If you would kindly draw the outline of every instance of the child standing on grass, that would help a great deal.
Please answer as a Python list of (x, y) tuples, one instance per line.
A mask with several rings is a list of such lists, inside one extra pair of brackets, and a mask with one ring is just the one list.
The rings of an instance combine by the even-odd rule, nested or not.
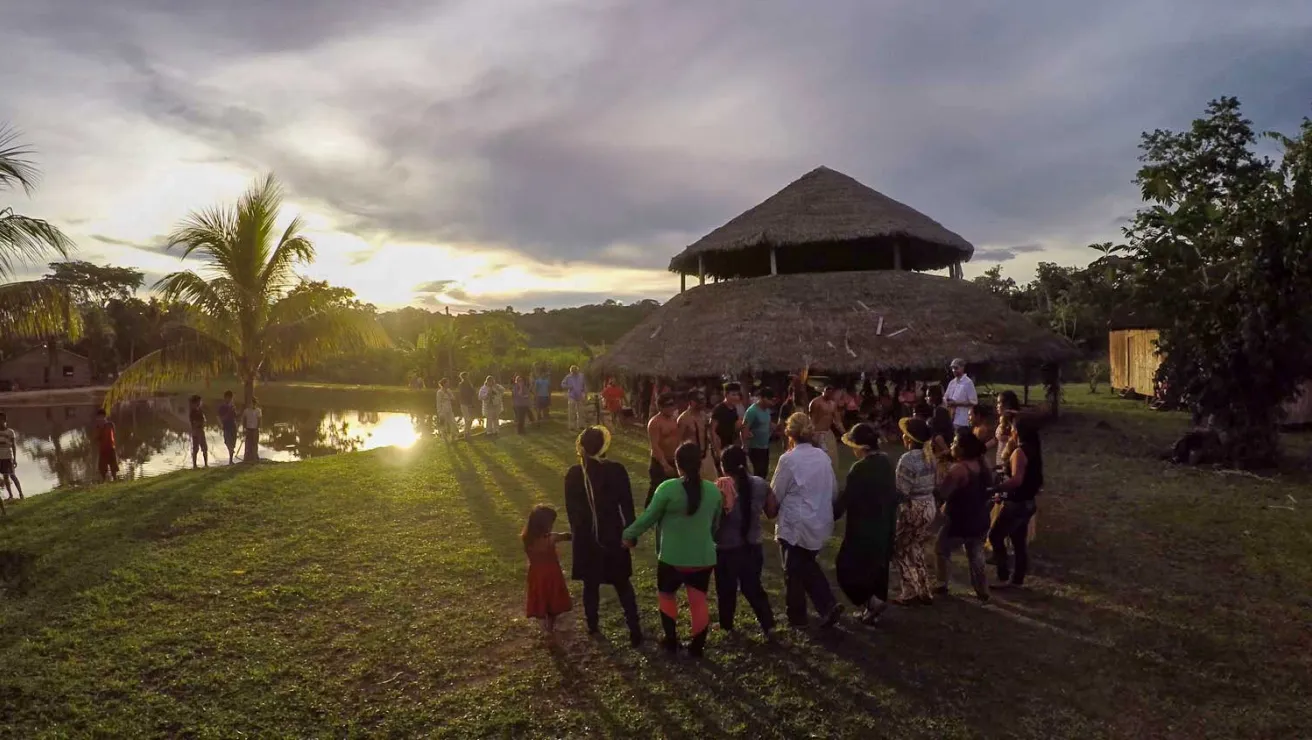
[(527, 580), (526, 617), (543, 620), (542, 625), (545, 633), (550, 634), (554, 632), (557, 617), (571, 609), (571, 600), (556, 549), (557, 543), (570, 541), (573, 537), (568, 533), (558, 533), (550, 531), (557, 518), (557, 513), (551, 506), (537, 505), (531, 513), (521, 535), (529, 563)]
[(112, 480), (116, 481), (119, 473), (119, 467), (116, 450), (115, 423), (108, 419), (106, 410), (101, 407), (96, 409), (96, 416), (94, 428), (98, 454), (98, 469), (102, 482)]

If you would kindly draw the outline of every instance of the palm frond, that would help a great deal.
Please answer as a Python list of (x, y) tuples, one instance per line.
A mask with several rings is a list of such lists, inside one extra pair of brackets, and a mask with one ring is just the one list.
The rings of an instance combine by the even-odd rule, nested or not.
[(293, 294), (281, 300), (272, 307), (263, 345), (264, 367), (275, 372), (288, 372), (297, 370), (339, 354), (390, 346), (390, 341), (373, 313), (364, 310), (336, 305), (324, 305), (312, 294)]
[(227, 346), (197, 332), (183, 330), (176, 333), (175, 338), (163, 348), (142, 357), (122, 372), (108, 392), (104, 402), (106, 410), (120, 402), (151, 395), (166, 385), (214, 378), (226, 369), (231, 370), (235, 361), (233, 353)]
[(9, 339), (38, 339), (57, 335), (65, 336), (74, 341), (80, 338), (82, 325), (81, 317), (67, 292), (59, 286), (43, 281), (24, 281), (0, 284), (0, 336)]
[(15, 185), (20, 186), (29, 194), (33, 191), (39, 178), (39, 172), (30, 158), (34, 151), (29, 147), (18, 142), (19, 132), (10, 126), (0, 126), (0, 189), (12, 189)]
[(312, 262), (315, 256), (315, 249), (312, 243), (298, 232), (304, 227), (302, 219), (298, 216), (290, 222), (272, 253), (262, 272), (260, 281), (266, 294), (275, 295), (282, 293), (291, 286), (295, 278), (293, 268), (298, 263)]
[(219, 321), (230, 317), (233, 297), (223, 287), (228, 284), (220, 279), (207, 281), (193, 271), (178, 271), (165, 276), (156, 283), (154, 288), (167, 303), (180, 302)]
[(72, 241), (57, 227), (46, 221), (15, 214), (10, 208), (0, 210), (0, 277), (12, 276), (18, 266), (44, 264), (56, 256), (64, 259), (76, 248)]

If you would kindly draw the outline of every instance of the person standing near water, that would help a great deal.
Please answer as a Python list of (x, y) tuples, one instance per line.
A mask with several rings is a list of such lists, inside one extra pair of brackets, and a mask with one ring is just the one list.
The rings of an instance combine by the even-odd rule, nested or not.
[(193, 469), (197, 468), (197, 458), (198, 452), (203, 454), (204, 466), (208, 468), (208, 447), (205, 428), (207, 421), (203, 408), (201, 395), (193, 395), (190, 400), (189, 419), (192, 445), (191, 450)]
[(258, 404), (258, 400), (254, 396), (242, 412), (242, 417), (245, 434), (245, 452), (244, 461), (248, 463), (257, 462), (259, 458), (258, 453), (259, 433), (262, 416), (262, 411)]
[(536, 407), (536, 413), (535, 424), (539, 425), (549, 417), (550, 401), (550, 381), (548, 372), (544, 370), (535, 376), (533, 383), (535, 395)]
[(526, 427), (531, 410), (532, 392), (526, 380), (521, 376), (516, 375), (513, 380), (511, 392), (513, 412), (518, 434), (522, 435), (526, 433)]
[(229, 390), (223, 393), (223, 402), (217, 407), (217, 414), (222, 428), (225, 445), (229, 452), (229, 464), (234, 463), (237, 440), (237, 412), (233, 400), (233, 392)]
[(440, 437), (449, 444), (455, 441), (457, 429), (454, 414), (454, 409), (456, 401), (455, 395), (448, 386), (448, 378), (441, 378), (436, 391), (437, 430)]
[(24, 498), (22, 488), (16, 473), (17, 460), (16, 447), (16, 433), (8, 426), (6, 413), (0, 412), (0, 477), (2, 477), (9, 500), (13, 500), (13, 489), (17, 488), (19, 500)]
[(583, 405), (586, 397), (585, 380), (577, 365), (572, 365), (569, 370), (569, 374), (563, 379), (561, 385), (567, 392), (567, 423), (571, 431), (581, 431), (585, 426)]
[(115, 426), (113, 422), (108, 419), (106, 410), (100, 406), (96, 411), (96, 418), (93, 430), (98, 452), (98, 471), (102, 482), (112, 480), (117, 481), (119, 470), (116, 447)]
[(461, 372), (458, 376), (460, 381), (457, 388), (460, 403), (463, 426), (463, 435), (466, 441), (470, 439), (474, 421), (476, 417), (477, 393), (465, 372)]
[(493, 437), (499, 437), (500, 417), (503, 407), (503, 397), (506, 389), (499, 384), (493, 376), (489, 375), (478, 392), (479, 397), (482, 401), (486, 436)]

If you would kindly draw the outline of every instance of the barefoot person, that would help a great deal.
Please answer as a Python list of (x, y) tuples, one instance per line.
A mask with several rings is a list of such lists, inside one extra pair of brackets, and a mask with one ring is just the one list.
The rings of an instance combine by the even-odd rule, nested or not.
[(245, 452), (244, 461), (250, 463), (257, 462), (259, 458), (258, 453), (259, 433), (262, 417), (262, 410), (259, 406), (257, 398), (253, 397), (242, 413), (243, 425), (245, 429)]
[(689, 406), (678, 418), (682, 442), (690, 442), (697, 445), (702, 454), (700, 473), (704, 480), (715, 480), (718, 476), (711, 448), (709, 418), (706, 412), (705, 397), (701, 390), (693, 390), (688, 394)]
[(583, 604), (588, 632), (593, 635), (599, 631), (599, 595), (601, 584), (614, 586), (628, 627), (631, 644), (636, 647), (643, 641), (635, 593), (631, 582), (632, 568), (630, 551), (623, 547), (622, 536), (624, 529), (636, 521), (629, 474), (621, 463), (604, 459), (610, 443), (610, 433), (603, 427), (591, 427), (579, 436), (575, 447), (581, 463), (570, 468), (564, 480), (566, 509), (572, 533), (572, 578), (583, 583)]
[(220, 422), (225, 444), (229, 453), (229, 465), (234, 462), (238, 436), (238, 414), (233, 399), (234, 393), (229, 389), (223, 393), (223, 401), (217, 408), (216, 412)]
[(206, 436), (206, 428), (207, 419), (202, 404), (202, 397), (198, 395), (193, 395), (190, 400), (189, 418), (191, 437), (191, 455), (194, 469), (198, 467), (197, 462), (198, 453), (203, 454), (204, 466), (208, 468), (208, 446)]
[(625, 399), (624, 391), (613, 378), (609, 378), (606, 382), (601, 394), (608, 420), (608, 425), (612, 432), (619, 430), (622, 411)]
[(837, 486), (834, 470), (826, 453), (814, 446), (815, 431), (809, 415), (798, 411), (786, 421), (784, 430), (792, 449), (780, 456), (771, 487), (776, 495), (779, 507), (776, 535), (781, 551), (785, 574), (785, 603), (789, 623), (795, 627), (805, 627), (808, 623), (806, 606), (808, 597), (821, 618), (823, 628), (835, 625), (842, 613), (842, 605), (837, 602), (817, 557), (835, 528), (833, 503)]
[(833, 429), (837, 428), (840, 434), (846, 433), (835, 398), (835, 388), (828, 384), (824, 389), (821, 396), (812, 401), (809, 407), (809, 411), (814, 431), (814, 438), (815, 444), (826, 452), (830, 458), (832, 465), (836, 468), (838, 464), (838, 448)]
[(450, 443), (456, 441), (457, 429), (454, 412), (457, 401), (455, 393), (448, 386), (448, 378), (443, 378), (439, 380), (435, 396), (437, 416), (437, 429), (438, 435), (443, 441)]
[(648, 422), (648, 431), (651, 459), (649, 467), (650, 484), (645, 501), (644, 507), (649, 506), (656, 490), (663, 481), (678, 477), (675, 465), (675, 453), (681, 441), (680, 430), (675, 414), (677, 407), (675, 399), (669, 394), (662, 394), (657, 401), (658, 413)]
[(8, 426), (6, 413), (0, 412), (0, 477), (2, 477), (9, 500), (13, 500), (13, 489), (17, 489), (20, 501), (24, 498), (22, 488), (16, 473), (17, 460), (16, 439), (16, 434), (13, 429)]
[(561, 387), (566, 390), (567, 400), (567, 423), (571, 431), (580, 431), (585, 427), (584, 415), (584, 404), (586, 397), (585, 379), (578, 366), (574, 365), (569, 368), (569, 374), (562, 380)]

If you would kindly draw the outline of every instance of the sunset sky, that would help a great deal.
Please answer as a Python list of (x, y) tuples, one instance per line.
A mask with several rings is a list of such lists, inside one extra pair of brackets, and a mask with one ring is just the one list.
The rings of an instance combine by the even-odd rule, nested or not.
[(1183, 128), (1217, 95), (1237, 95), (1259, 128), (1291, 131), (1312, 109), (1312, 4), (1304, 0), (1110, 0), (1101, 3), (866, 0), (377, 0), (367, 3), (338, 0), (0, 0), (0, 42), (9, 59), (0, 68), (0, 115), (37, 150), (44, 181), (33, 199), (6, 192), (0, 205), (55, 221), (77, 240), (81, 259), (138, 267), (152, 280), (179, 267), (178, 257), (161, 252), (161, 235), (190, 210), (234, 199), (262, 172), (273, 170), (288, 186), (289, 209), (306, 217), (321, 257), (306, 275), (347, 286), (378, 306), (532, 307), (669, 297), (679, 281), (664, 269), (675, 252), (818, 165), (826, 164), (930, 215), (977, 246), (967, 277), (1001, 262), (1010, 276), (1027, 281), (1039, 260), (1084, 265), (1090, 242), (1112, 239), (1139, 202), (1133, 185), (1139, 133), (1155, 128)]

